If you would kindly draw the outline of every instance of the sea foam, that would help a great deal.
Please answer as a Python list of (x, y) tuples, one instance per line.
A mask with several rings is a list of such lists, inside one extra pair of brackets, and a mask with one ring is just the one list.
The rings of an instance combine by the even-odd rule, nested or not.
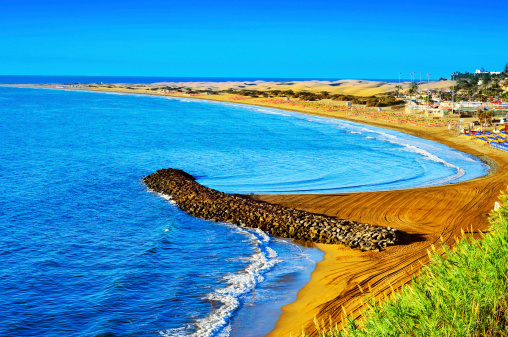
[[(252, 230), (226, 224), (234, 230), (248, 237), (256, 252), (247, 259), (251, 263), (244, 269), (238, 272), (225, 275), (222, 280), (228, 285), (220, 288), (209, 294), (203, 299), (211, 302), (213, 306), (217, 306), (205, 317), (197, 320), (194, 324), (196, 331), (190, 335), (191, 337), (228, 336), (231, 329), (230, 320), (234, 313), (242, 305), (242, 297), (246, 294), (254, 290), (257, 284), (264, 280), (263, 274), (270, 270), (279, 262), (278, 255), (273, 249), (269, 247), (272, 238), (259, 229)], [(159, 332), (163, 336), (169, 337), (180, 336), (179, 331), (173, 330)]]

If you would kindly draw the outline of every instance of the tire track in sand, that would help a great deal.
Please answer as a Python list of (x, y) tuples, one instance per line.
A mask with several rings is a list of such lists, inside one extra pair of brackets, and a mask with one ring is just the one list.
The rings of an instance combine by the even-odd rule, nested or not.
[(318, 248), (326, 251), (324, 260), (318, 263), (309, 283), (298, 293), (297, 300), (284, 308), (275, 328), (268, 336), (298, 336), (303, 327), (312, 336), (317, 336), (313, 320), (315, 316), (329, 326), (330, 319), (341, 327), (344, 309), (350, 317), (359, 318), (366, 307), (363, 301), (364, 295), (383, 298), (400, 289), (401, 285), (411, 281), (412, 275), (417, 275), (423, 265), (429, 261), (427, 252), (433, 244), (438, 250), (442, 245), (441, 236), (446, 245), (453, 246), (456, 238), (461, 236), (461, 229), (478, 237), (480, 231), (488, 231), (488, 215), (500, 193), (506, 186), (508, 167), (508, 155), (498, 150), (470, 141), (447, 135), (445, 131), (429, 130), (424, 138), (435, 140), (477, 156), (486, 155), (498, 165), (490, 165), (496, 170), (487, 176), (456, 184), (392, 191), (319, 195), (259, 195), (254, 198), (289, 207), (379, 226), (396, 228), (405, 232), (400, 243), (381, 252), (356, 252), (341, 246), (317, 244)]

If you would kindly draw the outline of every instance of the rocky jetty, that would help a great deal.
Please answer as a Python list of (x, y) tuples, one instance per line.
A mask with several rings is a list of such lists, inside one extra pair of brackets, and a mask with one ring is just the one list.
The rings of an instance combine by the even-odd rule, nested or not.
[(143, 178), (143, 182), (152, 190), (170, 196), (180, 209), (193, 216), (217, 222), (229, 222), (243, 227), (258, 228), (273, 236), (313, 242), (333, 244), (341, 244), (353, 248), (364, 250), (374, 250), (378, 251), (397, 242), (397, 229), (379, 227), (293, 209), (260, 201), (241, 195), (232, 195), (214, 190), (197, 183), (193, 177), (184, 171), (176, 169), (163, 169)]

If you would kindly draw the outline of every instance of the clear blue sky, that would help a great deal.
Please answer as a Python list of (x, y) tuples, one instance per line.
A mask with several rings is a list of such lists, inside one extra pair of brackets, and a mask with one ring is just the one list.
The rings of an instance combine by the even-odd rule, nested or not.
[(396, 78), (399, 71), (408, 79), (410, 72), (432, 73), (432, 78), (447, 77), (454, 71), (472, 71), (483, 66), (487, 70), (502, 70), (508, 59), (508, 0), (399, 1), (358, 0), (342, 1), (302, 0), (266, 1), (235, 0), (192, 1), (112, 0), (0, 0), (0, 75), (68, 75), (242, 77), (337, 78)]

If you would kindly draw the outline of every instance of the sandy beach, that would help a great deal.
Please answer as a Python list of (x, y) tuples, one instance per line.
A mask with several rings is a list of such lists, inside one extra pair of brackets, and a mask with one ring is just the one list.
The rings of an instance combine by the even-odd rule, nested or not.
[[(257, 199), (293, 208), (379, 226), (396, 228), (407, 233), (400, 244), (379, 252), (362, 252), (336, 245), (317, 244), (317, 247), (325, 252), (324, 260), (318, 263), (309, 283), (299, 292), (296, 301), (284, 307), (276, 327), (268, 336), (298, 336), (303, 329), (312, 335), (316, 335), (314, 321), (315, 317), (327, 327), (331, 322), (341, 324), (345, 313), (357, 319), (366, 308), (363, 302), (364, 294), (378, 298), (386, 297), (411, 280), (428, 260), (428, 251), (433, 244), (437, 249), (444, 243), (454, 246), (455, 238), (461, 236), (461, 230), (478, 236), (480, 231), (488, 230), (488, 215), (498, 198), (500, 191), (506, 188), (508, 164), (507, 153), (481, 143), (455, 136), (445, 126), (426, 128), (411, 125), (390, 123), (377, 119), (366, 119), (360, 116), (352, 116), (340, 111), (318, 111), (311, 108), (291, 106), (291, 108), (270, 102), (257, 103), (247, 100), (238, 100), (237, 103), (258, 105), (347, 120), (396, 130), (445, 144), (456, 149), (479, 157), (491, 166), (490, 175), (465, 182), (440, 186), (379, 192), (297, 195), (256, 195)], [(187, 83), (180, 83), (181, 86), (218, 90), (246, 86), (250, 89), (262, 90), (327, 91), (335, 93), (361, 95), (373, 95), (395, 90), (397, 83), (351, 80), (333, 82), (313, 81), (287, 83), (263, 82)], [(82, 90), (87, 90), (159, 95), (159, 91), (144, 87), (111, 86), (104, 85)], [(179, 94), (175, 96), (232, 102), (229, 97), (218, 95), (200, 95), (192, 96)], [(451, 84), (446, 81), (429, 83), (430, 88), (448, 88)]]

